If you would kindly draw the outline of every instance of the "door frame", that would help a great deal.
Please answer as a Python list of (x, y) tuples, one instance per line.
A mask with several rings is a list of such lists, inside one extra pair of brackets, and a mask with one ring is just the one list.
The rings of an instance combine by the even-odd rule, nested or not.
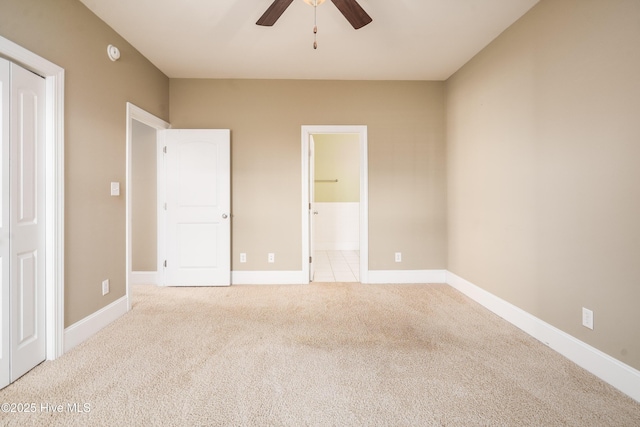
[(46, 202), (45, 269), (46, 291), (45, 297), (46, 339), (46, 360), (53, 360), (64, 354), (64, 183), (64, 69), (9, 40), (0, 35), (0, 56), (5, 58), (45, 78), (46, 86), (46, 114), (45, 156)]
[[(126, 108), (126, 182), (125, 186), (126, 212), (126, 288), (127, 311), (131, 309), (131, 284), (133, 280), (132, 259), (132, 214), (131, 210), (133, 193), (131, 188), (132, 168), (132, 144), (134, 143), (133, 136), (133, 122), (134, 120), (146, 125), (156, 130), (156, 147), (158, 147), (158, 131), (171, 128), (170, 124), (137, 106), (127, 101)], [(158, 154), (154, 159), (158, 163)], [(159, 251), (160, 245), (159, 240), (157, 243)], [(158, 187), (160, 184), (158, 181), (156, 191)], [(156, 152), (160, 151), (157, 148)]]
[(366, 125), (303, 125), (301, 131), (302, 193), (302, 267), (304, 284), (309, 284), (310, 264), (309, 260), (310, 254), (310, 193), (309, 188), (314, 178), (310, 172), (310, 151), (309, 143), (311, 134), (358, 134), (360, 146), (360, 226), (359, 241), (360, 251), (360, 283), (368, 283), (368, 153), (368, 130)]
[[(308, 245), (310, 253), (309, 255), (312, 256), (312, 249), (314, 248), (316, 227), (315, 222), (315, 216), (317, 212), (314, 205), (315, 195), (315, 141), (314, 134), (309, 134), (308, 138), (309, 146), (309, 179), (308, 183), (309, 195), (309, 211), (308, 215), (309, 221), (309, 243)], [(313, 281), (315, 274), (315, 265), (310, 259), (309, 266), (309, 275), (308, 273), (309, 282)]]

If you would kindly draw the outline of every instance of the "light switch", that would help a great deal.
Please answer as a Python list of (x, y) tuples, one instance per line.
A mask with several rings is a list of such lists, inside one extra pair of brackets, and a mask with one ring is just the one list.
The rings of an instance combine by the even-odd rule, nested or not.
[(118, 182), (111, 182), (111, 196), (119, 196), (120, 194), (120, 183)]

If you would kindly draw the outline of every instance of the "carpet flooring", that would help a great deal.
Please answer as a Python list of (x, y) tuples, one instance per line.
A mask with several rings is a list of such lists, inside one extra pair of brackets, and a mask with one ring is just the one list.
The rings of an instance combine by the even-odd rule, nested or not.
[(0, 426), (82, 426), (580, 426), (640, 426), (640, 405), (447, 285), (362, 285), (358, 283), (332, 283), (303, 286), (240, 286), (224, 288), (162, 288), (151, 286), (135, 286), (131, 311), (59, 359), (42, 364), (0, 392), (0, 403), (20, 403), (36, 410), (29, 412), (0, 412)]

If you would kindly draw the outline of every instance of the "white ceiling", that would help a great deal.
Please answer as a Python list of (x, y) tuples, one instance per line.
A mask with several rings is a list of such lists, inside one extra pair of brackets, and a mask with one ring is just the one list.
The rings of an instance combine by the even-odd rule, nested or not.
[(539, 0), (357, 0), (373, 19), (372, 23), (355, 31), (330, 0), (317, 8), (318, 32), (318, 50), (313, 50), (314, 7), (295, 0), (272, 28), (254, 25), (273, 0), (79, 0), (128, 41), (170, 78), (331, 79), (358, 80), (445, 80), (503, 31), (530, 9)]

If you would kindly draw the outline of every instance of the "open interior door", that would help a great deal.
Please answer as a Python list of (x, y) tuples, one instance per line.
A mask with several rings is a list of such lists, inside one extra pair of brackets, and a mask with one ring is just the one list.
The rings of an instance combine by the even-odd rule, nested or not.
[(315, 271), (313, 259), (314, 253), (314, 217), (317, 213), (314, 206), (315, 202), (315, 148), (313, 135), (309, 135), (309, 202), (309, 251), (310, 257), (309, 276), (309, 281), (313, 283)]
[(164, 153), (164, 177), (165, 199), (164, 203), (165, 237), (164, 284), (170, 286), (230, 286), (230, 130), (178, 130), (170, 129), (160, 131), (160, 139)]

